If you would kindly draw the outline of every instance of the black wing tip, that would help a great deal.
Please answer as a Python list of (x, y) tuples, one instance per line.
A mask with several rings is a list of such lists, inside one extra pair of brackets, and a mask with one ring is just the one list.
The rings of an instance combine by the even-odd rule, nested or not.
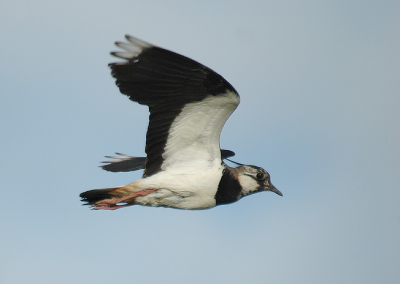
[(125, 37), (127, 41), (115, 41), (114, 44), (118, 47), (122, 49), (121, 51), (116, 51), (110, 52), (111, 55), (124, 60), (125, 61), (119, 62), (109, 63), (108, 66), (120, 65), (124, 65), (138, 57), (143, 51), (152, 47), (153, 47), (153, 45), (128, 34), (126, 34)]

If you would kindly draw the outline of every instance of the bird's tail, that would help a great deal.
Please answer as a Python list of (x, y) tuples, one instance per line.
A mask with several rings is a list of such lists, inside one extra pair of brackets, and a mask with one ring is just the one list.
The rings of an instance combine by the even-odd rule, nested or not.
[(85, 205), (91, 205), (95, 207), (95, 204), (101, 201), (108, 200), (115, 200), (120, 199), (126, 196), (135, 191), (133, 186), (130, 183), (129, 185), (117, 187), (109, 188), (96, 189), (87, 191), (80, 194), (81, 200), (81, 201), (85, 202)]
[(122, 187), (115, 187), (113, 188), (108, 188), (96, 189), (87, 191), (80, 194), (81, 200), (83, 202), (85, 202), (85, 205), (92, 205), (99, 201), (106, 199), (110, 199), (115, 197), (119, 197), (119, 194), (116, 194), (118, 189)]
[(136, 198), (140, 196), (144, 196), (154, 192), (158, 190), (152, 189), (140, 189), (135, 182), (127, 185), (118, 187), (97, 189), (84, 192), (80, 194), (81, 200), (86, 203), (83, 205), (91, 205), (95, 209), (117, 209), (123, 207), (129, 206), (135, 204)]

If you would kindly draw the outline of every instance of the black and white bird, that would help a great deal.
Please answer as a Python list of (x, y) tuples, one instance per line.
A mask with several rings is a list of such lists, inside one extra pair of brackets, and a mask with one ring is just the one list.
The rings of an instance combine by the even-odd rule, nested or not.
[(234, 202), (245, 196), (262, 191), (271, 191), (282, 196), (281, 192), (271, 184), (269, 173), (260, 167), (236, 163), (239, 167), (231, 168), (222, 161), (234, 155), (232, 151), (220, 149), (220, 133), (226, 121), (239, 104), (239, 96), (235, 89), (220, 75), (199, 63), (181, 55), (161, 48), (127, 35), (127, 42), (115, 42), (124, 51), (110, 53), (125, 61), (109, 64), (121, 93), (127, 95), (129, 99), (149, 107), (150, 115), (145, 150), (147, 157), (134, 157), (120, 154), (115, 160), (102, 167), (110, 171), (130, 171), (144, 168), (143, 177), (125, 186), (90, 190), (80, 194), (81, 199), (95, 209), (115, 209), (136, 204), (151, 206), (160, 206), (184, 209), (203, 209)]

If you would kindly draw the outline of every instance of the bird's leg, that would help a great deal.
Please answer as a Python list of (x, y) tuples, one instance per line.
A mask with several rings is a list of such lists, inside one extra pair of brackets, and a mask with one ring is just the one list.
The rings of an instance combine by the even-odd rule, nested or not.
[(117, 209), (128, 206), (133, 204), (119, 205), (117, 205), (118, 203), (125, 202), (131, 199), (141, 196), (145, 196), (149, 194), (158, 191), (154, 189), (146, 189), (141, 191), (125, 196), (121, 198), (115, 198), (105, 199), (97, 202), (93, 205), (94, 209), (107, 209), (112, 210)]
[[(93, 209), (98, 210), (100, 209), (105, 210), (114, 210), (125, 207), (132, 205), (133, 204), (127, 204), (121, 205), (111, 204), (107, 206), (105, 205), (97, 206), (99, 205), (94, 204), (93, 207)], [(113, 199), (108, 199), (111, 200)]]

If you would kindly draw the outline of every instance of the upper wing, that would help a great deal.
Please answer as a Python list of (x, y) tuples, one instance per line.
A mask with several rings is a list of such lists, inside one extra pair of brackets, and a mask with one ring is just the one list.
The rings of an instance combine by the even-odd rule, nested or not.
[[(139, 157), (131, 156), (119, 153), (115, 154), (119, 156), (106, 156), (106, 158), (115, 159), (115, 160), (101, 162), (107, 165), (102, 165), (101, 168), (108, 171), (115, 172), (123, 172), (134, 171), (138, 170), (145, 169), (146, 163), (146, 157)], [(235, 156), (235, 154), (233, 151), (221, 149), (221, 158), (226, 159)]]
[(161, 170), (171, 167), (184, 167), (193, 162), (209, 163), (221, 156), (219, 145), (219, 138), (223, 125), (239, 103), (239, 97), (236, 91), (223, 77), (197, 62), (178, 54), (152, 45), (130, 36), (126, 36), (128, 43), (116, 42), (117, 45), (126, 51), (120, 52), (112, 52), (112, 55), (127, 60), (122, 62), (111, 63), (112, 74), (121, 92), (126, 95), (133, 101), (149, 106), (150, 117), (146, 140), (146, 148), (147, 160), (144, 176), (149, 176)]

